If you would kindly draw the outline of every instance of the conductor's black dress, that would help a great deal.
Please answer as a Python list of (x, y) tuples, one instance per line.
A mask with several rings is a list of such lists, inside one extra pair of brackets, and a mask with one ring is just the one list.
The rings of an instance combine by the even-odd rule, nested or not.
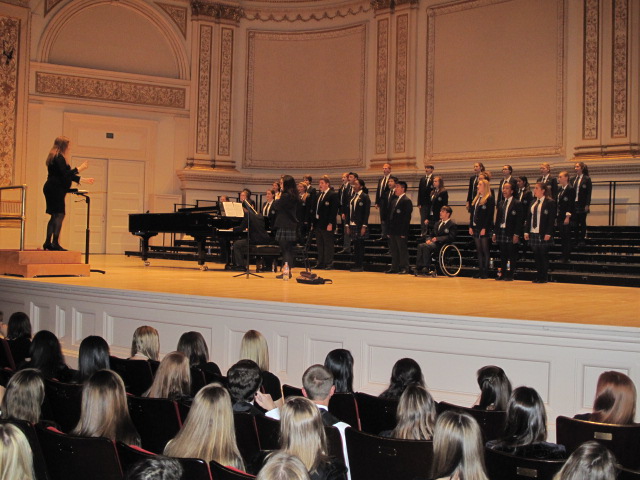
[(61, 154), (56, 155), (48, 166), (48, 177), (43, 189), (46, 201), (46, 214), (54, 214), (65, 213), (65, 196), (71, 186), (72, 182), (80, 183), (80, 178), (77, 168), (71, 168)]

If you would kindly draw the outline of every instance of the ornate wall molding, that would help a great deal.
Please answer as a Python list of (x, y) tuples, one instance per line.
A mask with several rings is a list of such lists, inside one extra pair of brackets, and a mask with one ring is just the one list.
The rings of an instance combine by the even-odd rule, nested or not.
[(612, 138), (623, 138), (627, 136), (627, 110), (628, 76), (628, 48), (629, 34), (628, 21), (629, 11), (628, 0), (613, 0), (612, 63), (612, 121), (611, 134)]
[(244, 10), (239, 6), (234, 5), (197, 0), (191, 1), (192, 15), (198, 17), (204, 17), (218, 21), (221, 20), (233, 22), (237, 24), (239, 23), (240, 19), (244, 17)]
[(419, 2), (419, 0), (371, 0), (370, 4), (376, 12), (387, 9), (394, 11), (397, 6), (404, 5), (417, 5)]
[(407, 107), (408, 62), (408, 48), (409, 26), (409, 18), (408, 14), (404, 14), (397, 17), (396, 39), (396, 64), (395, 112), (394, 147), (394, 153), (404, 153), (406, 150)]
[(599, 0), (584, 0), (584, 28), (583, 51), (583, 129), (582, 136), (584, 140), (593, 140), (598, 138), (599, 69), (599, 11), (600, 7)]
[(209, 25), (200, 25), (198, 84), (197, 118), (196, 137), (196, 153), (201, 154), (209, 154), (209, 135), (210, 113), (211, 77), (212, 39), (213, 28)]
[(157, 3), (157, 4), (173, 21), (179, 29), (183, 36), (186, 38), (187, 30), (187, 17), (188, 13), (187, 8), (163, 3)]
[(230, 152), (231, 120), (232, 79), (233, 61), (233, 53), (234, 31), (230, 28), (222, 28), (221, 39), (221, 53), (220, 76), (219, 101), (218, 124), (218, 155), (229, 156)]
[(387, 150), (386, 146), (387, 126), (387, 102), (388, 74), (389, 22), (389, 18), (378, 20), (377, 41), (377, 64), (376, 87), (376, 119), (375, 142), (376, 154), (385, 154)]
[(3, 50), (13, 52), (12, 59), (7, 62), (3, 57), (0, 72), (0, 86), (2, 93), (0, 97), (0, 186), (6, 186), (13, 183), (13, 171), (16, 158), (16, 145), (18, 104), (17, 100), (18, 94), (18, 61), (20, 53), (19, 44), (21, 23), (19, 19), (6, 16), (0, 16), (0, 35), (3, 40)]
[(62, 1), (63, 0), (45, 0), (45, 15), (46, 15)]
[(273, 22), (290, 22), (288, 23), (328, 20), (343, 18), (365, 14), (371, 11), (373, 7), (365, 2), (359, 1), (349, 3), (330, 10), (323, 8), (316, 8), (310, 11), (309, 7), (303, 10), (295, 11), (291, 8), (287, 9), (279, 8), (270, 7), (274, 4), (294, 3), (292, 2), (270, 2), (268, 7), (258, 9), (254, 8), (245, 7), (244, 18), (250, 21)]
[(130, 104), (184, 109), (186, 104), (186, 88), (162, 86), (146, 83), (103, 79), (97, 78), (37, 71), (35, 75), (35, 92), (39, 94), (60, 96)]

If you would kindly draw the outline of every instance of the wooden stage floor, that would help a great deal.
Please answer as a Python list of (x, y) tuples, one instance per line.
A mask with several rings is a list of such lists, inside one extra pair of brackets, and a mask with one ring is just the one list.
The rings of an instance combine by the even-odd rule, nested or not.
[(68, 285), (192, 295), (345, 307), (365, 308), (403, 312), (429, 313), (510, 319), (640, 327), (640, 290), (632, 288), (571, 284), (534, 284), (524, 281), (500, 282), (467, 278), (423, 277), (388, 275), (381, 273), (353, 273), (338, 270), (317, 272), (320, 276), (333, 279), (334, 283), (325, 285), (306, 285), (295, 283), (296, 270), (290, 282), (275, 279), (275, 273), (265, 272), (263, 278), (232, 277), (239, 272), (223, 271), (220, 264), (208, 264), (209, 271), (200, 271), (194, 262), (152, 259), (150, 267), (145, 267), (139, 258), (130, 258), (120, 255), (93, 255), (91, 259), (91, 268), (106, 270), (106, 274), (93, 273), (88, 277), (51, 277), (19, 280)]

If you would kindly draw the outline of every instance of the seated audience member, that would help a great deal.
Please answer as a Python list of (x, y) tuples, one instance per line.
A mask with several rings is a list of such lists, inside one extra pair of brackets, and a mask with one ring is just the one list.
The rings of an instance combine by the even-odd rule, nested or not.
[(240, 359), (246, 359), (251, 360), (257, 364), (261, 370), (262, 384), (265, 393), (269, 394), (277, 406), (281, 406), (283, 402), (281, 384), (277, 376), (269, 371), (269, 353), (267, 341), (261, 333), (255, 330), (248, 330), (242, 338), (240, 349)]
[(424, 378), (420, 367), (415, 360), (408, 358), (404, 358), (397, 361), (393, 367), (389, 386), (385, 391), (380, 394), (380, 398), (399, 400), (400, 397), (408, 385), (412, 383), (425, 387)]
[(209, 361), (209, 351), (204, 338), (199, 332), (192, 331), (182, 334), (178, 342), (177, 350), (185, 355), (189, 360), (190, 366), (198, 368), (206, 373), (216, 375), (221, 377), (221, 371), (216, 363)]
[(78, 372), (76, 376), (77, 383), (82, 383), (88, 379), (91, 375), (97, 371), (110, 369), (109, 355), (110, 355), (108, 343), (102, 337), (96, 336), (89, 336), (82, 340), (79, 348), (78, 367)]
[(143, 326), (136, 329), (133, 335), (130, 360), (149, 360), (158, 361), (159, 359), (160, 344), (158, 331), (154, 328), (149, 326)]
[(564, 446), (547, 442), (546, 411), (542, 400), (536, 390), (525, 386), (514, 389), (507, 406), (507, 417), (504, 438), (487, 442), (486, 447), (518, 456), (527, 458), (549, 460), (566, 458), (566, 451)]
[(32, 480), (36, 478), (33, 469), (33, 460), (31, 447), (26, 437), (19, 427), (9, 423), (4, 424), (0, 424), (0, 478), (3, 480)]
[(134, 465), (127, 474), (124, 480), (181, 480), (184, 472), (182, 466), (178, 460), (174, 459), (166, 458), (159, 456), (142, 460)]
[(573, 418), (602, 423), (627, 425), (628, 424), (634, 424), (637, 393), (633, 381), (625, 374), (615, 371), (608, 371), (603, 373), (599, 376), (592, 413), (582, 414), (578, 414)]
[(29, 317), (25, 312), (15, 312), (10, 317), (7, 326), (7, 330), (5, 338), (8, 342), (16, 367), (23, 363), (29, 355), (32, 335), (32, 329)]
[(168, 443), (163, 453), (168, 456), (182, 458), (198, 458), (209, 462), (214, 461), (222, 465), (244, 470), (244, 464), (236, 443), (233, 414), (230, 397), (227, 391), (219, 384), (214, 383), (203, 387), (196, 395), (184, 425), (175, 438)]
[(255, 480), (309, 480), (309, 475), (305, 466), (298, 457), (286, 453), (280, 452), (269, 456), (266, 463), (257, 476)]
[(36, 369), (23, 369), (12, 376), (7, 385), (6, 391), (1, 403), (2, 419), (11, 420), (23, 420), (35, 424), (40, 422), (42, 404), (44, 400), (44, 384), (41, 373)]
[(474, 408), (485, 410), (490, 410), (505, 411), (512, 392), (512, 387), (510, 382), (503, 369), (496, 366), (485, 366), (478, 370), (477, 375), (477, 381), (481, 391), (480, 396)]
[(341, 462), (328, 456), (328, 450), (326, 436), (320, 411), (315, 404), (306, 398), (298, 397), (290, 397), (285, 402), (281, 410), (280, 451), (289, 454), (297, 456), (305, 466), (309, 474), (311, 480), (347, 480), (347, 467)]
[(588, 441), (579, 446), (571, 455), (560, 471), (555, 475), (553, 480), (615, 480), (617, 476), (616, 463), (614, 455), (603, 445), (595, 441)]
[(433, 440), (434, 455), (431, 474), (429, 478), (441, 480), (488, 480), (484, 460), (484, 449), (482, 443), (482, 436), (480, 428), (475, 419), (465, 412), (451, 410), (443, 413), (439, 416), (435, 428)]
[(62, 382), (67, 382), (71, 380), (73, 376), (72, 370), (66, 365), (65, 361), (58, 338), (51, 332), (46, 330), (40, 330), (33, 338), (29, 352), (30, 360), (22, 364), (21, 368), (35, 368), (39, 370), (45, 378), (52, 379), (56, 379)]
[(436, 404), (431, 395), (426, 388), (416, 384), (410, 384), (405, 390), (400, 398), (396, 414), (397, 424), (393, 430), (381, 432), (380, 436), (409, 440), (431, 440), (436, 422)]
[(190, 400), (191, 380), (189, 361), (187, 357), (181, 352), (171, 352), (165, 356), (160, 364), (150, 388), (146, 395), (150, 398), (165, 398), (176, 401), (185, 400)]
[(78, 423), (71, 433), (73, 435), (87, 437), (104, 437), (130, 445), (140, 446), (140, 437), (130, 417), (124, 384), (120, 376), (110, 370), (102, 370), (93, 374), (85, 383), (82, 390), (81, 415)]
[(254, 415), (261, 415), (264, 413), (254, 404), (257, 402), (259, 406), (268, 411), (275, 410), (274, 414), (277, 415), (277, 410), (274, 402), (269, 394), (263, 394), (259, 391), (262, 381), (261, 371), (257, 364), (251, 360), (240, 360), (227, 371), (227, 388), (230, 394), (233, 406), (233, 411), (241, 413), (244, 412)]
[(350, 351), (345, 349), (335, 349), (328, 353), (323, 364), (332, 374), (334, 379), (335, 393), (353, 393), (353, 368), (354, 360)]

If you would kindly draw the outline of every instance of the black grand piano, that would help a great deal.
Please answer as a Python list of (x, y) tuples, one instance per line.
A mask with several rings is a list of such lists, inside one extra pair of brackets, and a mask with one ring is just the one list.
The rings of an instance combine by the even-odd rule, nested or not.
[(149, 239), (159, 233), (181, 233), (193, 236), (197, 244), (197, 259), (201, 270), (207, 270), (205, 263), (205, 242), (209, 239), (214, 239), (228, 235), (220, 230), (227, 230), (240, 225), (243, 217), (233, 217), (221, 215), (217, 209), (201, 208), (184, 208), (172, 213), (145, 213), (129, 215), (129, 232), (142, 238), (141, 258), (148, 267)]

